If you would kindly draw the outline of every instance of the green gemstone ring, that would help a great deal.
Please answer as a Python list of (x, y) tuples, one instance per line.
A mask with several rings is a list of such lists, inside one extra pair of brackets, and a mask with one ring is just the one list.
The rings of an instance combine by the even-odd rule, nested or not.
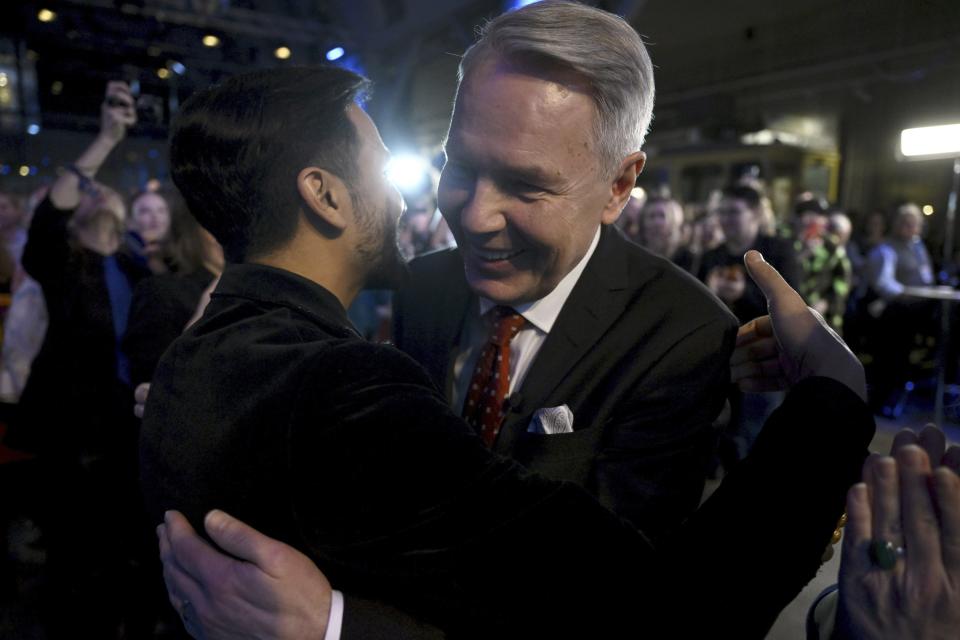
[(893, 543), (887, 540), (873, 539), (870, 544), (869, 549), (870, 558), (874, 565), (883, 570), (892, 570), (896, 565), (898, 558), (904, 555), (904, 551), (903, 547), (895, 547)]

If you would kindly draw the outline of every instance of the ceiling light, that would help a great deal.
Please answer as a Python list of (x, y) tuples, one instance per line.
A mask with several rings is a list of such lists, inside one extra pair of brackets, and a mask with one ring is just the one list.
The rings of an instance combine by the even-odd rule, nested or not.
[(220, 39), (216, 36), (211, 34), (207, 34), (202, 38), (202, 42), (205, 46), (210, 47), (217, 47), (220, 43)]
[(901, 132), (901, 152), (903, 156), (910, 157), (938, 155), (960, 155), (960, 124), (944, 125), (906, 129)]
[(275, 57), (282, 60), (285, 60), (290, 58), (292, 54), (291, 50), (287, 46), (282, 46), (277, 48), (274, 52)]
[(338, 46), (331, 49), (326, 52), (326, 59), (329, 61), (335, 61), (339, 59), (344, 56), (345, 52), (343, 48)]
[(168, 79), (170, 76), (170, 72), (168, 69), (164, 68), (159, 68), (156, 72), (157, 76), (162, 79)]
[(37, 15), (38, 20), (42, 22), (47, 23), (54, 21), (58, 15), (56, 13), (48, 9), (44, 8), (39, 11)]

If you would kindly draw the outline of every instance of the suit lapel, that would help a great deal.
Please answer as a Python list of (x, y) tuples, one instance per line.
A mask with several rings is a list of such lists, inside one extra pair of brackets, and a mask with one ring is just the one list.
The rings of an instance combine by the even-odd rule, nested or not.
[(434, 319), (435, 325), (434, 330), (435, 340), (431, 341), (431, 347), (434, 351), (428, 361), (434, 364), (435, 370), (430, 372), (441, 387), (448, 401), (452, 399), (453, 366), (466, 316), (472, 305), (477, 305), (476, 299), (467, 285), (463, 265), (458, 251), (453, 251), (456, 259), (452, 260), (447, 271), (450, 277), (449, 286), (438, 287), (436, 293), (439, 299), (436, 307), (439, 311)]
[[(604, 226), (598, 247), (564, 305), (553, 327), (532, 364), (518, 393), (514, 393), (510, 400), (511, 408), (497, 444), (507, 446), (517, 436), (516, 429), (525, 430), (531, 415), (536, 409), (549, 406), (550, 395), (562, 381), (568, 377), (578, 362), (595, 347), (609, 327), (621, 316), (637, 283), (629, 283), (627, 241), (616, 228)], [(563, 403), (561, 399), (552, 404)]]

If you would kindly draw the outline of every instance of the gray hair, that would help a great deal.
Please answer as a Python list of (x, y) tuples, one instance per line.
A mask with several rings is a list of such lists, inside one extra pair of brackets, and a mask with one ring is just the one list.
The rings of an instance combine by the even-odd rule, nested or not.
[(481, 29), (478, 41), (465, 52), (460, 64), (458, 80), (461, 84), (473, 68), (491, 57), (499, 56), (508, 60), (527, 59), (572, 71), (589, 82), (596, 107), (595, 134), (603, 168), (612, 173), (626, 156), (640, 149), (652, 118), (654, 87), (652, 63), (641, 38), (624, 19), (608, 12), (575, 2), (545, 0), (502, 15), (489, 22)]

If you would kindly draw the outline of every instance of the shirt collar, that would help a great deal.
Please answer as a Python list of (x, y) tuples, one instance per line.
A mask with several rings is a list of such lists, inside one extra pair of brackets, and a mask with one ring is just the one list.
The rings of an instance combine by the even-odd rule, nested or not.
[[(585, 254), (581, 259), (564, 277), (550, 293), (540, 299), (527, 303), (517, 305), (513, 308), (536, 328), (544, 333), (550, 332), (565, 303), (586, 267), (597, 247), (600, 239), (601, 227), (598, 226), (590, 246)], [(481, 317), (498, 305), (487, 298), (479, 297)]]

